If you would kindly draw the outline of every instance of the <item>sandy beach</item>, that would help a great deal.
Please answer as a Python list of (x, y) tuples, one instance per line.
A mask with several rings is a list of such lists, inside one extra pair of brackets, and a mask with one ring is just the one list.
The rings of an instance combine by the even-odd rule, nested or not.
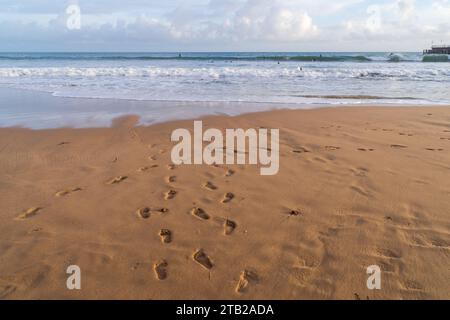
[[(118, 119), (111, 128), (33, 130), (20, 128), (0, 128), (0, 299), (450, 299), (450, 109), (446, 107), (343, 107), (308, 110), (282, 110), (235, 116), (214, 116), (203, 118), (204, 128), (280, 128), (280, 171), (275, 176), (261, 176), (256, 165), (172, 165), (170, 133), (177, 128), (192, 129), (193, 121), (186, 120), (139, 127), (135, 116)], [(82, 273), (82, 290), (66, 289), (66, 267), (78, 264)], [(366, 268), (377, 264), (382, 270), (382, 290), (368, 290)]]

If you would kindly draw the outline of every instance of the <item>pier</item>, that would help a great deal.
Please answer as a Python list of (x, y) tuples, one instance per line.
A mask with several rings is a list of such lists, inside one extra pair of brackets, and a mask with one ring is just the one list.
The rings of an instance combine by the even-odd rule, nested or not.
[(430, 48), (432, 49), (425, 49), (423, 52), (423, 54), (444, 54), (449, 55), (450, 53), (450, 45), (435, 45)]

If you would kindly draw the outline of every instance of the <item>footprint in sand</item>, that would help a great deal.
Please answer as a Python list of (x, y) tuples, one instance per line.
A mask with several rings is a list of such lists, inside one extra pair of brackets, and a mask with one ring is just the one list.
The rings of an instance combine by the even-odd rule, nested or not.
[(158, 280), (163, 280), (167, 278), (167, 271), (168, 263), (164, 260), (154, 264), (153, 268), (156, 276)]
[(303, 147), (300, 147), (291, 151), (294, 153), (308, 153), (311, 152), (307, 149)]
[(371, 148), (368, 149), (364, 148), (359, 148), (356, 150), (364, 152), (369, 151), (371, 152), (375, 150)]
[(191, 214), (198, 218), (202, 220), (206, 220), (210, 219), (210, 216), (201, 208), (195, 207), (191, 209)]
[(143, 219), (148, 219), (151, 215), (152, 212), (155, 212), (160, 214), (163, 213), (167, 213), (169, 210), (166, 208), (160, 208), (152, 209), (149, 207), (145, 207), (138, 209), (136, 212), (138, 216), (139, 217)]
[(43, 209), (39, 207), (31, 207), (18, 216), (16, 219), (21, 220), (27, 219), (34, 216), (40, 211)]
[(139, 217), (143, 219), (148, 219), (150, 217), (151, 213), (151, 209), (148, 207), (143, 207), (145, 208), (141, 208), (136, 211), (138, 212), (136, 212)]
[(139, 168), (136, 170), (139, 172), (144, 172), (148, 170), (150, 168), (147, 166), (143, 166)]
[[(361, 300), (361, 298), (359, 294), (358, 293), (354, 293), (354, 299), (357, 300)], [(366, 296), (366, 300), (370, 300), (368, 296)]]
[(351, 184), (350, 189), (353, 191), (357, 193), (362, 196), (366, 197), (370, 197), (370, 193), (367, 191), (362, 187), (356, 185), (352, 185)]
[(258, 275), (256, 272), (249, 270), (245, 270), (241, 272), (240, 278), (236, 287), (235, 291), (238, 293), (243, 293), (247, 291), (250, 284), (253, 283), (257, 283), (259, 279)]
[(396, 144), (391, 144), (390, 147), (393, 148), (398, 148), (396, 149), (403, 148), (407, 148), (407, 147), (406, 145)]
[(217, 189), (217, 187), (212, 183), (208, 181), (209, 182), (204, 183), (203, 186), (205, 188), (212, 191)]
[(302, 215), (302, 212), (299, 210), (296, 209), (292, 209), (288, 211), (288, 215), (291, 216), (298, 216)]
[(230, 235), (235, 230), (237, 226), (236, 222), (232, 221), (233, 220), (226, 219), (224, 222), (224, 234), (226, 235)]
[(399, 281), (400, 286), (404, 289), (402, 290), (411, 291), (423, 291), (423, 286), (419, 283), (413, 280), (407, 280), (403, 281)]
[(159, 213), (166, 213), (170, 210), (166, 208), (158, 208), (156, 209), (152, 209), (152, 211), (155, 211)]
[(166, 180), (169, 184), (170, 183), (176, 182), (176, 176), (170, 176), (166, 178)]
[(175, 165), (174, 164), (170, 164), (168, 165), (167, 166), (168, 170), (174, 170), (175, 169)]
[(223, 203), (227, 203), (229, 202), (235, 197), (233, 193), (229, 192), (225, 194), (224, 197), (221, 202)]
[(161, 241), (164, 243), (170, 243), (172, 240), (172, 232), (168, 229), (161, 229), (159, 233), (160, 237), (161, 237)]
[(369, 170), (367, 168), (363, 167), (359, 167), (355, 168), (351, 168), (349, 169), (353, 174), (354, 175), (358, 177), (367, 177)]
[(376, 248), (375, 251), (375, 256), (392, 259), (399, 259), (403, 256), (402, 255), (400, 252), (388, 249), (382, 248)]
[(441, 148), (436, 148), (438, 149), (434, 148), (425, 148), (425, 150), (430, 151), (443, 151), (443, 149)]
[(82, 188), (76, 187), (71, 189), (58, 191), (59, 192), (55, 193), (55, 196), (60, 197), (65, 196), (73, 192), (77, 192), (82, 190)]
[(44, 229), (40, 227), (36, 227), (32, 229), (28, 232), (29, 234), (39, 232), (43, 230)]
[(108, 184), (116, 184), (121, 182), (127, 179), (129, 177), (125, 176), (118, 176), (114, 178), (109, 181)]
[(339, 148), (341, 147), (333, 146), (325, 146), (325, 149), (329, 151), (333, 151), (341, 149)]
[(234, 170), (228, 169), (225, 174), (225, 176), (231, 176), (236, 172)]
[(204, 249), (200, 249), (194, 253), (193, 256), (194, 261), (195, 261), (199, 264), (205, 268), (209, 270), (210, 269), (213, 267), (213, 263), (211, 261), (209, 257), (203, 250)]
[(147, 158), (152, 161), (158, 160), (156, 159), (158, 158), (154, 155), (150, 156)]
[(176, 195), (178, 193), (174, 190), (170, 190), (166, 192), (164, 198), (165, 196), (166, 201), (167, 200), (173, 199)]
[(0, 299), (2, 299), (15, 292), (16, 288), (14, 285), (10, 284), (0, 284)]

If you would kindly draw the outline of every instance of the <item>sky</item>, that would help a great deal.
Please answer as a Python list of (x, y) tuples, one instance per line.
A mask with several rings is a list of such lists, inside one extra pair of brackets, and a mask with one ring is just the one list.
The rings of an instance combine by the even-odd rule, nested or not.
[(196, 51), (356, 51), (420, 51), (434, 44), (450, 43), (450, 0), (183, 0), (29, 0), (0, 0), (0, 51), (173, 51), (177, 52)]

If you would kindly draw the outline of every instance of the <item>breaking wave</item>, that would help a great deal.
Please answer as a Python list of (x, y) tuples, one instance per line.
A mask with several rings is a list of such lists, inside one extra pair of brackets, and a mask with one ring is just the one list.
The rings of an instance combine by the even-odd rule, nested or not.
[(449, 62), (449, 56), (447, 55), (425, 55), (422, 60), (424, 62)]
[(26, 77), (33, 78), (40, 77), (49, 79), (54, 77), (71, 79), (78, 78), (88, 78), (103, 77), (120, 78), (124, 77), (137, 78), (168, 78), (177, 79), (188, 78), (199, 81), (243, 78), (252, 79), (256, 78), (301, 78), (344, 79), (348, 78), (371, 79), (389, 79), (430, 80), (448, 79), (450, 75), (450, 69), (417, 69), (395, 68), (330, 68), (300, 67), (296, 66), (275, 68), (241, 67), (225, 67), (220, 67), (78, 67), (58, 67), (24, 68), (20, 67), (10, 68), (0, 68), (0, 78), (22, 78)]

